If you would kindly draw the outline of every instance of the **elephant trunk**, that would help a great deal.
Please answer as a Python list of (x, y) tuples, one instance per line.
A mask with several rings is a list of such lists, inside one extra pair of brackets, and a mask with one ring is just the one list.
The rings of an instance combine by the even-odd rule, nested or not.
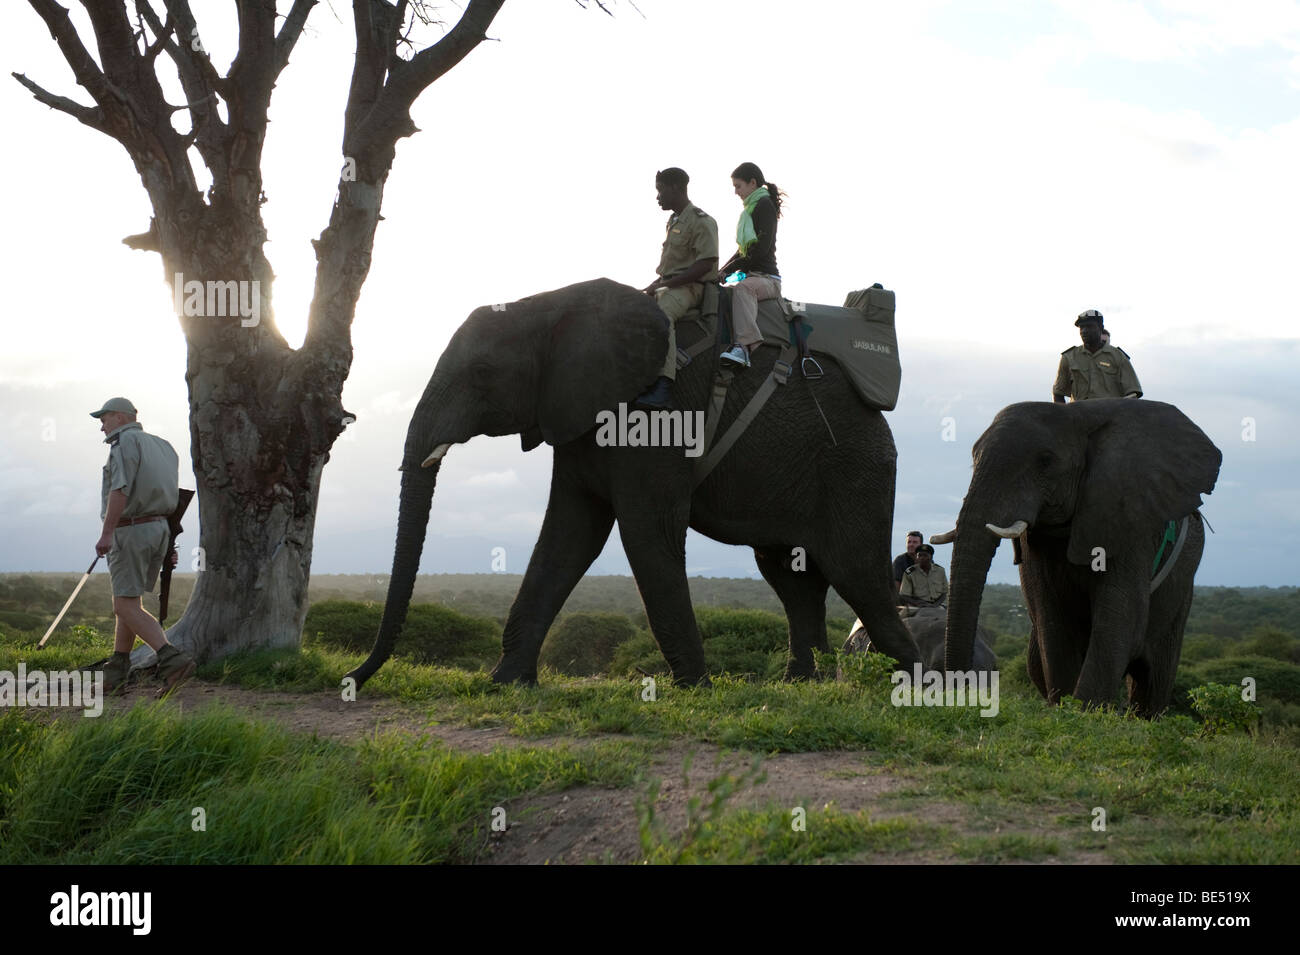
[(360, 687), (388, 659), (405, 622), (421, 557), (440, 461), (436, 460), (428, 468), (408, 463), (402, 473), (398, 527), (391, 575), (383, 614), (375, 645), (366, 661), (348, 674)]
[(958, 520), (952, 560), (945, 644), (945, 669), (949, 671), (964, 671), (972, 669), (980, 606), (989, 568), (1001, 538), (988, 528), (976, 509), (964, 505)]

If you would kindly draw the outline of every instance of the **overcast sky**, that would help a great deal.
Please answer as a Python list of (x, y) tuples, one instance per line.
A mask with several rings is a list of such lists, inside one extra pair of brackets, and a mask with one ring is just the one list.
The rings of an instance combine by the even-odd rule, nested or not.
[[(359, 418), (338, 444), (324, 474), (313, 565), (321, 573), (386, 573), (390, 567), (401, 449), (410, 412), (449, 337), (472, 308), (603, 275), (640, 287), (653, 277), (665, 217), (654, 201), (654, 170), (676, 164), (691, 173), (691, 198), (718, 219), (725, 247), (740, 209), (728, 175), (740, 161), (754, 161), (789, 195), (777, 245), (787, 297), (839, 304), (847, 291), (878, 281), (896, 290), (903, 383), (898, 409), (888, 415), (899, 451), (894, 549), (913, 526), (930, 534), (951, 528), (969, 479), (970, 446), (1004, 404), (1048, 397), (1060, 350), (1078, 341), (1073, 316), (1095, 307), (1132, 359), (1148, 396), (1179, 405), (1225, 453), (1219, 484), (1203, 510), (1213, 527), (1197, 582), (1240, 585), (1300, 583), (1290, 557), (1300, 546), (1300, 433), (1294, 409), (1300, 342), (1296, 285), (1300, 248), (1300, 2), (744, 2), (652, 0), (616, 4), (614, 18), (564, 0), (509, 0), (485, 43), (423, 95), (412, 114), (423, 132), (399, 143), (369, 275), (352, 329), (356, 355), (343, 404)], [(4, 348), (0, 353), (0, 489), (8, 503), (0, 571), (84, 569), (98, 536), (99, 470), (106, 452), (90, 411), (112, 394), (133, 398), (144, 426), (174, 443), (189, 475), (183, 342), (157, 256), (128, 250), (119, 239), (146, 230), (151, 210), (121, 146), (36, 102), (6, 74), (14, 72), (87, 103), (36, 14), (16, 4), (0, 42), (7, 147), (0, 155), (6, 191)], [(274, 96), (264, 170), (277, 322), (291, 342), (301, 342), (315, 263), (309, 240), (325, 226), (339, 171), (342, 114), (353, 46), (347, 2), (318, 5)], [(492, 547), (506, 547), (507, 571), (523, 571), (546, 504), (550, 450), (521, 453), (517, 438), (477, 439), (449, 453), (440, 477), (423, 571), (489, 571)], [(690, 574), (755, 576), (750, 551), (690, 536)], [(234, 49), (230, 4), (199, 0), (194, 5), (205, 46), (223, 69)], [(615, 536), (592, 572), (628, 573)], [(1008, 547), (1001, 550), (990, 580), (1015, 581)], [(942, 441), (942, 418), (955, 419), (956, 441)]]

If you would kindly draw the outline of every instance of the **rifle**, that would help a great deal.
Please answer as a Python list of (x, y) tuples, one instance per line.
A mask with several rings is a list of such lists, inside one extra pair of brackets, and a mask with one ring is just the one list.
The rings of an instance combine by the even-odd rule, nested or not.
[(161, 572), (159, 621), (160, 625), (167, 618), (170, 586), (173, 570), (172, 558), (176, 553), (175, 543), (178, 536), (184, 531), (180, 522), (195, 494), (193, 490), (179, 488), (177, 507), (167, 518), (169, 532), (168, 551)]

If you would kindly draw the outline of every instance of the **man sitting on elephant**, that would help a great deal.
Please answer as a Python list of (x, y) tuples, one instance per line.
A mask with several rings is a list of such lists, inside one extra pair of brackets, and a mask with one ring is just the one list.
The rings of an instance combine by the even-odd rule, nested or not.
[(657, 198), (660, 208), (674, 212), (668, 221), (658, 272), (659, 278), (643, 290), (646, 294), (654, 296), (659, 307), (669, 317), (668, 347), (664, 365), (654, 386), (637, 399), (638, 404), (655, 408), (671, 408), (670, 391), (676, 376), (676, 346), (675, 323), (692, 309), (701, 304), (706, 282), (717, 282), (719, 247), (717, 223), (712, 217), (692, 204), (687, 195), (688, 174), (680, 168), (671, 167), (656, 173)]
[(915, 563), (905, 571), (899, 593), (899, 604), (911, 607), (934, 607), (941, 606), (947, 601), (948, 585), (943, 567), (933, 562), (934, 547), (927, 543), (922, 543), (917, 547), (914, 555)]
[(1101, 398), (1140, 398), (1142, 389), (1127, 354), (1104, 339), (1103, 315), (1097, 309), (1089, 309), (1079, 314), (1075, 324), (1080, 330), (1082, 345), (1072, 347), (1063, 351), (1053, 389), (1053, 401), (1064, 404), (1067, 396), (1076, 401)]

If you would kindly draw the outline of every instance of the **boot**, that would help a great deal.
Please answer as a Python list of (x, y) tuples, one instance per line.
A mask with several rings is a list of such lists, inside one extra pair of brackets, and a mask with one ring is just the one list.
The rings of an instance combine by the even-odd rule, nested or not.
[(104, 680), (103, 692), (108, 695), (120, 695), (126, 684), (130, 668), (130, 658), (128, 652), (115, 652), (103, 666)]
[(665, 376), (660, 376), (652, 387), (636, 399), (636, 405), (660, 409), (672, 409), (671, 390), (673, 382)]
[(156, 694), (159, 699), (163, 698), (192, 675), (196, 668), (195, 662), (190, 655), (168, 643), (157, 651), (157, 674), (164, 684), (163, 688)]

